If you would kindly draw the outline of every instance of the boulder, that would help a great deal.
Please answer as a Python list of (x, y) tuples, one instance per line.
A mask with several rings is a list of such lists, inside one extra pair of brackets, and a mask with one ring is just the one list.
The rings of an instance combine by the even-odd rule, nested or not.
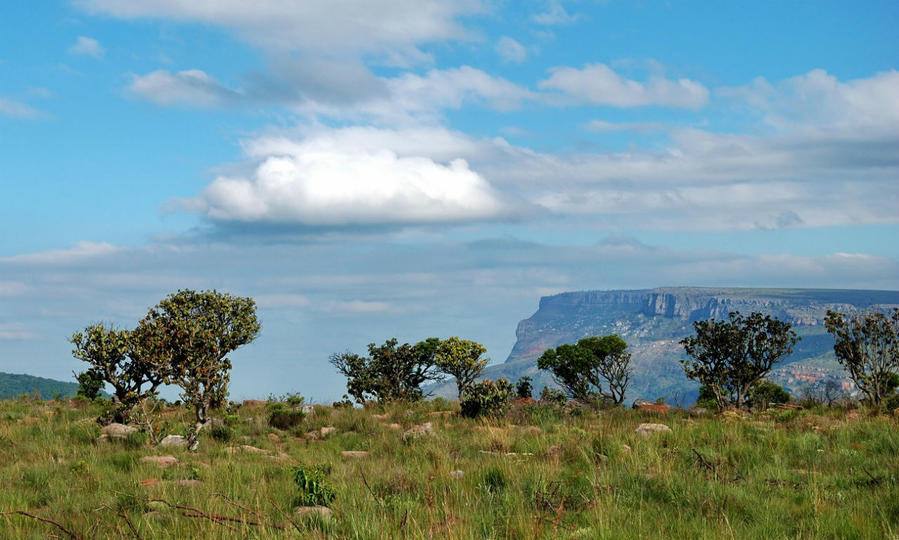
[(332, 433), (336, 433), (337, 429), (336, 427), (330, 426), (323, 426), (319, 431), (321, 437), (324, 438), (328, 436), (328, 435)]
[(342, 451), (340, 456), (353, 459), (360, 459), (365, 457), (369, 455), (369, 451)]
[(168, 435), (160, 441), (158, 446), (163, 447), (167, 447), (186, 448), (188, 445), (188, 438), (178, 435)]
[(646, 423), (642, 423), (636, 428), (635, 433), (642, 436), (646, 437), (650, 436), (655, 433), (670, 433), (671, 429), (666, 425), (662, 424)]
[(622, 452), (627, 454), (632, 452), (632, 448), (628, 445), (626, 444), (622, 444), (621, 448)]
[(308, 416), (314, 414), (315, 412), (315, 406), (313, 405), (303, 405), (301, 409), (304, 414)]
[(275, 442), (279, 442), (280, 438), (277, 434), (273, 433), (267, 433), (267, 438), (271, 441)]
[(455, 470), (450, 472), (450, 476), (454, 479), (462, 479), (464, 476), (464, 471), (459, 470)]
[(141, 461), (147, 463), (152, 463), (158, 466), (165, 468), (178, 463), (180, 461), (173, 456), (169, 455), (163, 455), (159, 456), (146, 456), (141, 458)]
[(328, 508), (324, 506), (316, 505), (314, 506), (305, 506), (297, 507), (294, 512), (294, 516), (303, 517), (315, 515), (324, 517), (328, 517), (332, 516), (333, 512)]
[(125, 439), (132, 434), (138, 431), (137, 428), (119, 423), (112, 423), (105, 426), (101, 429), (101, 436), (105, 435), (105, 438), (112, 439)]
[(386, 428), (393, 430), (402, 430), (402, 425), (398, 423), (391, 423), (386, 425)]
[(410, 429), (405, 431), (403, 435), (403, 440), (408, 440), (417, 437), (427, 435), (434, 435), (432, 423), (427, 422), (426, 423), (419, 425), (412, 426)]
[(703, 417), (709, 415), (709, 409), (702, 407), (692, 407), (689, 412), (691, 416), (698, 417)]

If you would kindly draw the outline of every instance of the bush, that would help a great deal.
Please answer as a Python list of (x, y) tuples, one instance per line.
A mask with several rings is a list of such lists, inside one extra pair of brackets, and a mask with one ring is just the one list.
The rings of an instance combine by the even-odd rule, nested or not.
[(773, 405), (782, 404), (790, 402), (791, 398), (790, 394), (779, 385), (767, 380), (762, 380), (750, 390), (749, 399), (751, 406), (758, 410), (764, 410)]
[(287, 430), (301, 424), (306, 415), (299, 409), (293, 409), (287, 408), (281, 403), (273, 403), (269, 405), (270, 412), (268, 420), (269, 426), (282, 430)]
[(899, 409), (899, 392), (889, 397), (884, 401), (884, 405), (885, 409), (889, 411), (893, 411)]
[(213, 425), (209, 432), (211, 437), (215, 440), (221, 442), (228, 442), (233, 439), (233, 430), (229, 427), (222, 425)]
[(97, 399), (101, 390), (105, 384), (102, 374), (95, 370), (90, 369), (75, 375), (79, 385), (77, 392), (77, 396), (85, 398), (92, 401)]
[(330, 465), (315, 465), (313, 466), (298, 466), (293, 469), (294, 480), (298, 487), (299, 492), (296, 504), (300, 506), (327, 506), (332, 502), (336, 495), (334, 491), (327, 482), (327, 477), (330, 473), (331, 469)]
[(533, 388), (532, 382), (532, 378), (528, 376), (521, 377), (516, 383), (515, 388), (516, 396), (520, 399), (527, 399), (532, 398)]
[(567, 396), (564, 391), (556, 388), (552, 388), (545, 385), (540, 395), (540, 401), (552, 405), (561, 406), (568, 402)]
[(507, 379), (501, 378), (494, 381), (488, 379), (475, 383), (469, 387), (460, 403), (462, 417), (475, 418), (486, 416), (499, 416), (505, 412), (513, 396), (512, 386)]

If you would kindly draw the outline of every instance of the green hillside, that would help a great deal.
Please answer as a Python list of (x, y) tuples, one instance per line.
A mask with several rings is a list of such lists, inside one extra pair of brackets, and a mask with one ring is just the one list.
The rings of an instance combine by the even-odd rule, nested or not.
[(72, 397), (77, 394), (78, 384), (73, 382), (68, 382), (22, 374), (0, 373), (0, 399), (12, 399), (24, 394), (32, 394), (35, 390), (43, 399), (51, 399), (58, 395), (65, 398)]

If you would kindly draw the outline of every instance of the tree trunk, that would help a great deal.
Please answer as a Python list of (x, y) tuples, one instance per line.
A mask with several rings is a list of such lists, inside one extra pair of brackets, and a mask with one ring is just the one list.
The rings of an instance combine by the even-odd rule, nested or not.
[(195, 451), (199, 448), (199, 438), (200, 432), (205, 426), (208, 420), (208, 404), (204, 403), (195, 405), (196, 421), (195, 425), (188, 439), (188, 450)]

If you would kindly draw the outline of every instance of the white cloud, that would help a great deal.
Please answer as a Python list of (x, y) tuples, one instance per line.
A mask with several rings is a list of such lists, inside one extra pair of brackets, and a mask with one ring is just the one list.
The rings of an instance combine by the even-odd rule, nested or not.
[(417, 45), (451, 39), (469, 39), (469, 33), (455, 21), (459, 16), (481, 12), (485, 9), (478, 0), (389, 0), (374, 2), (367, 0), (261, 0), (250, 2), (239, 0), (224, 0), (213, 2), (186, 0), (135, 0), (127, 2), (116, 0), (76, 0), (77, 4), (89, 11), (127, 19), (142, 18), (163, 18), (186, 22), (216, 25), (234, 31), (237, 35), (251, 43), (273, 51), (323, 51), (329, 54), (342, 51), (381, 54), (385, 59), (395, 62), (414, 61), (426, 58)]
[(0, 258), (0, 263), (4, 263), (44, 265), (61, 265), (79, 262), (110, 255), (118, 251), (117, 247), (107, 243), (80, 242), (71, 248), (63, 250), (54, 250), (29, 254), (23, 254)]
[(142, 98), (161, 105), (179, 105), (212, 106), (218, 105), (241, 98), (239, 93), (226, 87), (214, 78), (202, 71), (193, 69), (174, 73), (163, 70), (158, 70), (142, 76), (134, 76), (128, 88), (130, 92)]
[(582, 69), (567, 67), (558, 67), (550, 69), (550, 77), (538, 83), (539, 88), (562, 91), (564, 97), (577, 103), (623, 107), (632, 107), (652, 105), (698, 109), (708, 102), (709, 90), (699, 82), (684, 78), (672, 80), (656, 75), (651, 76), (648, 82), (644, 83), (622, 77), (604, 63), (586, 64)]
[(527, 52), (526, 48), (513, 38), (507, 36), (503, 36), (496, 42), (495, 49), (496, 53), (506, 62), (519, 63), (523, 62), (527, 57)]
[(355, 314), (365, 314), (390, 312), (397, 310), (389, 302), (379, 301), (369, 301), (359, 300), (341, 301), (333, 301), (326, 303), (323, 307), (324, 311), (329, 312)]
[(18, 296), (24, 294), (31, 289), (24, 283), (16, 281), (0, 281), (0, 297), (9, 296)]
[[(251, 178), (222, 176), (213, 181), (199, 196), (184, 202), (187, 208), (197, 211), (213, 221), (224, 222), (300, 224), (311, 226), (376, 225), (381, 224), (422, 224), (489, 220), (507, 216), (510, 210), (484, 178), (470, 168), (466, 160), (454, 159), (444, 163), (422, 156), (399, 156), (396, 151), (368, 140), (363, 145), (346, 144), (351, 138), (323, 136), (295, 142), (271, 140), (247, 146), (259, 162)], [(259, 154), (265, 150), (278, 151), (263, 157)]]
[(41, 112), (25, 104), (0, 97), (0, 115), (14, 118), (29, 119), (35, 119), (41, 116)]
[(533, 15), (530, 19), (538, 24), (545, 25), (561, 25), (570, 24), (578, 20), (579, 16), (570, 14), (566, 10), (561, 0), (548, 0), (547, 11)]
[(276, 293), (270, 294), (253, 295), (253, 298), (259, 306), (263, 308), (274, 309), (293, 308), (309, 306), (311, 302), (306, 295), (285, 293)]
[(84, 36), (78, 36), (75, 43), (67, 49), (70, 54), (91, 56), (92, 57), (98, 59), (102, 58), (105, 54), (105, 48), (96, 39)]
[(0, 323), (0, 340), (28, 340), (35, 339), (37, 336), (24, 325), (20, 323)]
[(629, 131), (646, 133), (651, 132), (664, 131), (671, 127), (662, 123), (654, 122), (626, 122), (612, 123), (600, 120), (592, 120), (586, 124), (586, 128), (591, 131), (598, 132), (625, 132)]

